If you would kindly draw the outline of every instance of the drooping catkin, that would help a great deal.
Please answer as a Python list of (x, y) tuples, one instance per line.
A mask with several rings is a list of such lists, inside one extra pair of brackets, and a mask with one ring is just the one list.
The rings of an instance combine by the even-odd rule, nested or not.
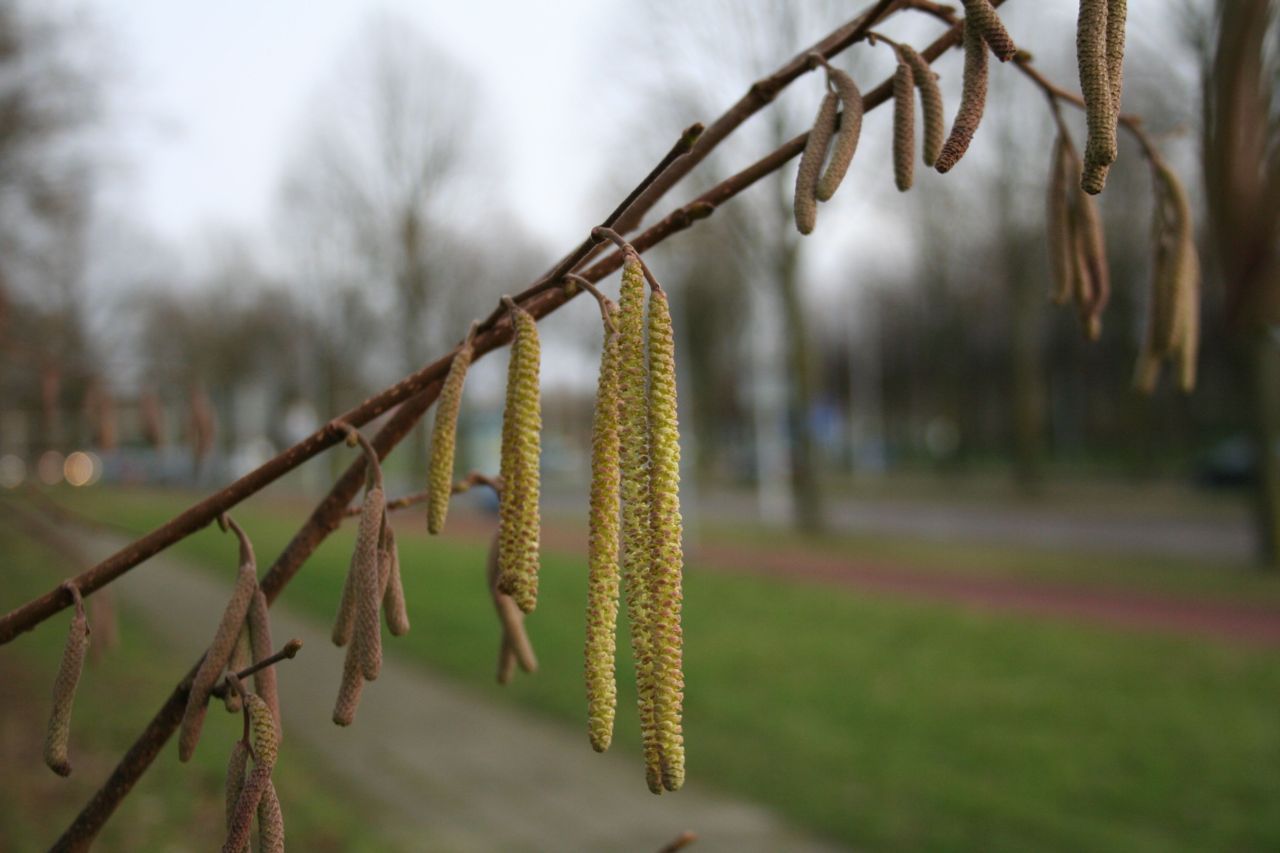
[(59, 776), (68, 776), (72, 769), (69, 757), (70, 724), (75, 695), (89, 645), (89, 628), (84, 603), (78, 590), (69, 586), (73, 594), (75, 607), (71, 620), (63, 654), (53, 688), (51, 710), (44, 747), (44, 761)]
[(1074, 248), (1070, 206), (1070, 195), (1078, 189), (1078, 160), (1068, 148), (1070, 143), (1061, 132), (1057, 138), (1053, 149), (1050, 176), (1048, 185), (1046, 218), (1048, 250), (1051, 270), (1051, 299), (1055, 304), (1064, 305), (1070, 300), (1073, 292)]
[(644, 343), (644, 300), (645, 280), (639, 258), (629, 254), (623, 269), (618, 321), (620, 338), (618, 371), (621, 517), (621, 565), (637, 684), (637, 699), (648, 788), (655, 793), (661, 793), (661, 749), (655, 717), (654, 655), (649, 581), (651, 576), (652, 553), (650, 547), (651, 530), (647, 372)]
[(528, 312), (515, 305), (510, 312), (514, 328), (508, 375), (506, 406), (504, 413), (501, 470), (503, 484), (499, 512), (500, 547), (499, 560), (499, 589), (512, 597), (523, 612), (530, 613), (536, 608), (539, 560), (540, 441), (541, 423), (539, 378), (540, 346), (536, 322)]
[(345, 657), (339, 692), (336, 700), (332, 718), (333, 722), (340, 726), (350, 726), (354, 720), (363, 688), (364, 680), (361, 673), (359, 663), (350, 648)]
[(829, 161), (816, 186), (815, 194), (818, 201), (826, 202), (831, 199), (843, 180), (856, 152), (863, 122), (864, 106), (862, 95), (853, 78), (838, 68), (828, 67), (828, 78), (835, 90), (840, 106), (839, 128), (830, 144), (831, 151)]
[(943, 101), (937, 75), (929, 64), (911, 46), (903, 44), (899, 49), (900, 56), (912, 67), (913, 79), (919, 91), (924, 126), (923, 137), (923, 161), (926, 166), (933, 167), (936, 163), (944, 144), (946, 132)]
[(535, 672), (538, 667), (537, 660), (524, 627), (524, 614), (509, 595), (497, 589), (498, 569), (499, 537), (495, 535), (488, 553), (486, 565), (486, 581), (500, 622), (502, 639), (500, 646), (498, 680), (500, 684), (508, 683), (515, 670), (511, 669), (516, 663), (527, 673)]
[[(260, 588), (255, 591), (247, 617), (252, 663), (258, 663), (273, 654), (273, 646), (268, 605), (264, 594)], [(279, 704), (276, 669), (273, 665), (258, 670), (253, 674), (255, 692), (270, 708), (278, 730), (282, 732), (282, 721)], [(237, 691), (228, 691), (229, 694)]]
[(337, 614), (331, 634), (331, 639), (335, 646), (342, 647), (350, 642), (354, 629), (355, 622), (356, 590), (356, 580), (358, 576), (356, 566), (359, 549), (357, 549), (350, 559)]
[(654, 662), (655, 707), (654, 714), (661, 754), (662, 786), (673, 792), (683, 785), (685, 770), (682, 716), (684, 682), (682, 624), (682, 523), (679, 499), (679, 471), (680, 457), (674, 341), (671, 317), (666, 293), (656, 288), (650, 295), (648, 333), (650, 470), (651, 640)]
[(1110, 276), (1102, 222), (1094, 198), (1076, 188), (1072, 213), (1072, 230), (1076, 249), (1075, 292), (1078, 311), (1085, 336), (1090, 340), (1098, 340), (1101, 332), (1101, 316), (1110, 298)]
[[(225, 822), (228, 835), (232, 833), (237, 804), (246, 783), (246, 772), (249, 755), (248, 745), (242, 740), (237, 740), (233, 747), (228, 763), (225, 787)], [(248, 847), (247, 841), (236, 853), (247, 853)]]
[(360, 520), (353, 565), (355, 602), (355, 624), (352, 647), (356, 653), (363, 677), (369, 681), (376, 680), (380, 672), (382, 658), (380, 617), (382, 598), (379, 561), (379, 544), (385, 511), (385, 498), (381, 485), (375, 484), (366, 489)]
[[(238, 672), (246, 668), (253, 662), (253, 658), (247, 624), (240, 632), (226, 668), (231, 672)], [(239, 713), (242, 709), (242, 700), (240, 694), (233, 690), (226, 690), (223, 699), (225, 709), (230, 713)]]
[(272, 712), (262, 698), (253, 693), (247, 693), (246, 698), (250, 721), (250, 740), (254, 765), (238, 797), (234, 811), (229, 821), (228, 836), (223, 848), (224, 853), (237, 853), (247, 848), (253, 818), (267, 789), (271, 784), (271, 773), (278, 758), (279, 736)]
[(834, 92), (827, 92), (822, 101), (799, 162), (794, 198), (794, 214), (796, 225), (801, 234), (811, 234), (816, 224), (817, 188), (824, 161), (835, 130), (839, 96)]
[(207, 701), (213, 688), (221, 677), (243, 626), (252, 598), (257, 587), (256, 566), (252, 550), (245, 539), (241, 541), (241, 562), (235, 585), (212, 642), (192, 682), (181, 726), (179, 740), (179, 757), (182, 762), (189, 761), (198, 742), (207, 708)]
[(257, 808), (259, 841), (258, 853), (284, 853), (285, 847), (284, 825), (282, 811), (277, 793), (273, 784), (269, 779)]
[(390, 633), (395, 636), (403, 636), (409, 632), (410, 624), (402, 582), (398, 552), (393, 529), (389, 523), (385, 527), (380, 559), (385, 567), (386, 578), (382, 603), (383, 611)]
[(895, 183), (899, 191), (906, 192), (913, 186), (915, 134), (915, 108), (913, 72), (910, 64), (900, 59), (893, 80), (894, 114), (893, 152)]
[[(586, 620), (585, 667), (589, 738), (593, 749), (599, 753), (607, 750), (611, 742), (616, 706), (616, 629), (619, 589), (619, 533), (620, 469), (618, 372), (621, 350), (620, 332), (606, 326), (593, 419), (588, 554), (588, 598)], [(607, 311), (615, 327), (619, 321), (617, 307), (610, 305)]]
[(466, 375), (474, 352), (469, 338), (453, 358), (439, 397), (433, 431), (429, 466), (428, 499), (428, 529), (431, 534), (438, 534), (443, 530), (451, 496), (455, 455), (457, 422)]
[(1081, 89), (1086, 107), (1087, 139), (1085, 149), (1081, 187), (1089, 194), (1097, 194), (1105, 185), (1107, 171), (1117, 157), (1116, 112), (1112, 104), (1112, 89), (1109, 71), (1108, 46), (1109, 0), (1080, 0), (1077, 35), (1077, 57)]
[(1147, 327), (1143, 350), (1135, 376), (1135, 385), (1146, 394), (1153, 391), (1158, 378), (1161, 362), (1172, 357), (1178, 357), (1179, 383), (1187, 392), (1194, 388), (1198, 338), (1200, 272), (1189, 199), (1179, 179), (1161, 160), (1152, 164), (1156, 200), (1153, 221), (1153, 267)]
[(972, 22), (992, 51), (1001, 62), (1006, 62), (1014, 58), (1017, 52), (1017, 47), (1000, 20), (998, 13), (989, 0), (963, 0), (966, 26)]
[(989, 69), (987, 45), (977, 27), (971, 27), (966, 20), (963, 34), (964, 62), (961, 99), (952, 129), (935, 163), (936, 171), (946, 173), (954, 167), (968, 150), (984, 113), (987, 93)]
[(1118, 121), (1121, 110), (1124, 74), (1123, 69), (1126, 42), (1127, 0), (1108, 0), (1106, 56), (1110, 89), (1110, 104), (1113, 116), (1113, 123)]

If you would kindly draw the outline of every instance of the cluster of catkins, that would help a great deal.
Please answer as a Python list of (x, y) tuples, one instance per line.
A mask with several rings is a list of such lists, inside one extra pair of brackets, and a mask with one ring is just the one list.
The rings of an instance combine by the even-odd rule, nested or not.
[(647, 783), (651, 791), (677, 790), (684, 781), (682, 633), (682, 524), (678, 498), (680, 453), (677, 417), (674, 346), (669, 305), (664, 291), (651, 279), (646, 338), (644, 300), (646, 271), (636, 253), (628, 251), (623, 271), (619, 307), (607, 306), (605, 339), (593, 427), (589, 555), (589, 585), (585, 663), (591, 745), (600, 752), (610, 745), (616, 706), (615, 637), (621, 569), (630, 624)]
[(1048, 242), (1053, 284), (1051, 298), (1055, 304), (1063, 305), (1074, 301), (1086, 338), (1097, 340), (1101, 332), (1101, 316), (1110, 295), (1109, 275), (1102, 224), (1095, 200), (1080, 187), (1082, 163), (1069, 135), (1062, 129), (1053, 148), (1047, 208)]
[(381, 469), (376, 452), (356, 430), (348, 429), (348, 444), (359, 443), (365, 452), (366, 478), (356, 540), (331, 638), (335, 645), (347, 647), (340, 687), (332, 718), (335, 724), (346, 726), (353, 722), (365, 681), (377, 680), (382, 664), (381, 620), (384, 613), (390, 632), (397, 637), (406, 634), (410, 628), (401, 578), (398, 554), (393, 530), (388, 521)]
[[(281, 806), (271, 777), (278, 755), (280, 736), (277, 718), (265, 700), (256, 693), (245, 693), (243, 697), (247, 736), (234, 744), (228, 764), (225, 791), (227, 837), (222, 849), (224, 853), (249, 853), (252, 824), (256, 815), (258, 826), (258, 852), (263, 853), (281, 853), (284, 849), (284, 827)], [(236, 694), (240, 695), (237, 682), (233, 682)]]

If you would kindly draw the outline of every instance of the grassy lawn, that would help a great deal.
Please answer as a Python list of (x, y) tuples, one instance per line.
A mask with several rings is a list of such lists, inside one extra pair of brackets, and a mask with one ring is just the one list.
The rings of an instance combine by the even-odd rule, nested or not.
[[(72, 776), (60, 779), (45, 767), (41, 756), (51, 687), (66, 636), (68, 617), (62, 615), (0, 650), (0, 782), (0, 850), (44, 850), (77, 813), (160, 705), (191, 661), (168, 652), (125, 613), (120, 620), (121, 645), (88, 663), (80, 683), (72, 720)], [(201, 743), (190, 765), (181, 765), (171, 742), (106, 826), (94, 849), (105, 851), (205, 851), (218, 848), (223, 837), (223, 791), (226, 757), (240, 730), (240, 720), (213, 707)], [(376, 829), (362, 824), (358, 800), (310, 764), (307, 754), (285, 747), (274, 775), (282, 803), (290, 849), (314, 851), (371, 851), (387, 849)], [(0, 610), (5, 611), (42, 592), (64, 575), (56, 557), (0, 526), (0, 544), (5, 554), (4, 580), (0, 588)]]
[[(864, 850), (1274, 850), (1280, 845), (1280, 731), (1275, 711), (1280, 694), (1280, 653), (1135, 634), (862, 596), (855, 591), (699, 570), (690, 565), (686, 583), (687, 736), (690, 777), (768, 803), (798, 822)], [(544, 559), (539, 608), (529, 622), (543, 670), (502, 690), (492, 683), (498, 636), (493, 612), (483, 590), (483, 543), (411, 535), (423, 525), (418, 513), (398, 524), (413, 633), (388, 645), (495, 697), (581, 726), (587, 750), (581, 684), (585, 569), (581, 558), (552, 554)], [(346, 529), (326, 543), (285, 595), (289, 603), (328, 621), (336, 608), (352, 538)], [(141, 493), (99, 493), (82, 504), (138, 529), (156, 525), (186, 501)], [(279, 552), (302, 518), (264, 503), (238, 512), (265, 563)], [(176, 546), (179, 552), (232, 578), (235, 544), (215, 528)], [(635, 752), (638, 740), (628, 668), (620, 673), (619, 747)], [(645, 796), (637, 760), (637, 796)]]

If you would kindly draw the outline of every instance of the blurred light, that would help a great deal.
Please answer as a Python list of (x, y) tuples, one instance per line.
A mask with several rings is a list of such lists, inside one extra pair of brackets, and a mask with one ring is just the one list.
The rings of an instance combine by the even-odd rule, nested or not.
[(7, 454), (0, 458), (0, 487), (11, 489), (18, 487), (26, 479), (26, 465), (22, 458), (12, 454)]
[(92, 485), (98, 482), (103, 475), (104, 467), (102, 460), (99, 455), (89, 450), (86, 454), (92, 465), (92, 472), (87, 485)]
[(55, 485), (62, 481), (64, 456), (56, 450), (50, 450), (42, 454), (37, 463), (37, 475), (40, 481), (46, 485)]
[(95, 469), (94, 462), (86, 452), (76, 451), (66, 457), (63, 467), (63, 471), (66, 480), (71, 486), (76, 487), (87, 485), (93, 477)]

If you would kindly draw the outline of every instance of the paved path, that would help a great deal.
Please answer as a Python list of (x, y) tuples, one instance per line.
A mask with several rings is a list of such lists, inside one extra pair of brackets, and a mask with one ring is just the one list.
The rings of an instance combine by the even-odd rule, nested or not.
[[(593, 754), (582, 732), (487, 703), (472, 692), (395, 659), (394, 644), (377, 682), (367, 685), (355, 725), (343, 730), (331, 724), (330, 716), (342, 664), (342, 652), (328, 641), (328, 628), (273, 607), (273, 631), (278, 642), (293, 636), (305, 642), (304, 651), (280, 669), (280, 684), (286, 737), (281, 756), (306, 747), (337, 775), (380, 805), (384, 813), (376, 818), (410, 851), (655, 851), (686, 829), (701, 836), (692, 851), (830, 851), (838, 848), (805, 836), (759, 806), (736, 801), (701, 787), (695, 777), (679, 794), (654, 797), (645, 789), (640, 758), (626, 753)], [(228, 589), (208, 575), (162, 553), (115, 584), (118, 594), (179, 652), (195, 658), (213, 633)], [(102, 541), (99, 556), (106, 556), (113, 543)]]

